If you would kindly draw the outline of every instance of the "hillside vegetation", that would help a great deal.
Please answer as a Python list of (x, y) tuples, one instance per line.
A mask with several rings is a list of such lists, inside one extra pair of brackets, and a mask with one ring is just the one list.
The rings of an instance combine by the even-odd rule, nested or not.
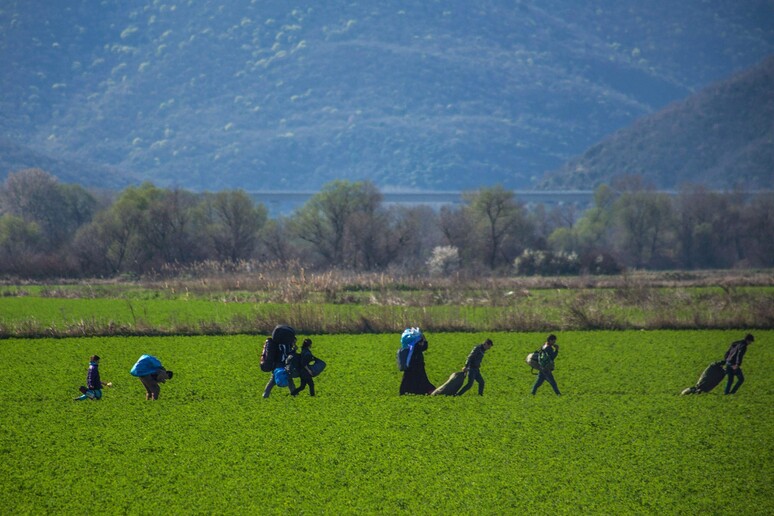
[[(0, 136), (30, 151), (2, 157), (0, 174), (31, 167), (43, 168), (86, 186), (111, 187), (140, 180), (197, 190), (318, 188), (334, 179), (372, 180), (377, 186), (453, 190), (501, 184), (508, 188), (523, 188), (609, 134), (736, 71), (747, 68), (774, 51), (774, 15), (767, 0), (731, 1), (604, 0), (582, 4), (573, 0), (525, 1), (375, 2), (250, 1), (214, 2), (127, 0), (48, 2), (43, 10), (38, 2), (13, 0), (0, 6), (0, 114)], [(91, 167), (108, 167), (109, 173), (94, 174)], [(58, 161), (58, 166), (41, 166), (44, 158)]]
[(736, 186), (753, 189), (774, 189), (774, 78), (774, 55), (757, 66), (728, 80), (712, 85), (699, 93), (640, 120), (592, 147), (580, 157), (569, 162), (541, 183), (542, 188), (557, 189), (587, 188), (610, 182), (614, 177), (629, 174), (641, 175), (662, 188), (674, 189), (687, 182), (701, 183), (715, 188), (726, 189)]

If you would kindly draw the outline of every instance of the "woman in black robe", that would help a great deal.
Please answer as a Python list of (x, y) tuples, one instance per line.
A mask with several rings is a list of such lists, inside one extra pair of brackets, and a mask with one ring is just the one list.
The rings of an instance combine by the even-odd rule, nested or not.
[(428, 379), (425, 369), (424, 351), (428, 349), (428, 343), (423, 335), (420, 340), (413, 345), (413, 351), (410, 356), (410, 360), (407, 368), (405, 369), (400, 387), (400, 395), (409, 394), (417, 394), (426, 395), (431, 393), (435, 390), (435, 386)]

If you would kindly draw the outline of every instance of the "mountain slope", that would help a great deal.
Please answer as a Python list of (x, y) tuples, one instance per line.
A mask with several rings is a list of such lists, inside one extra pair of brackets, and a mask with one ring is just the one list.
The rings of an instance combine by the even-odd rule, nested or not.
[(686, 182), (701, 183), (714, 188), (723, 189), (739, 186), (749, 189), (774, 189), (774, 55), (755, 67), (728, 80), (717, 83), (683, 101), (671, 105), (659, 112), (644, 118), (590, 148), (586, 153), (566, 164), (540, 183), (540, 187), (550, 189), (588, 188), (611, 181), (616, 175), (641, 174), (660, 188), (673, 189)]
[(5, 138), (0, 137), (0, 171), (13, 172), (29, 168), (36, 168), (41, 169), (55, 176), (63, 183), (81, 184), (103, 188), (119, 190), (125, 187), (139, 182), (140, 178), (131, 176), (131, 174), (117, 170), (111, 167), (87, 162), (70, 161), (65, 159), (58, 159), (35, 151), (26, 146), (15, 143)]
[(281, 0), (181, 1), (120, 0), (53, 2), (38, 0), (8, 0), (0, 8), (0, 108), (0, 136), (56, 159), (105, 165), (160, 184), (211, 190), (234, 187), (262, 189), (316, 188), (333, 179), (370, 179), (382, 187), (465, 189), (498, 183), (521, 189), (608, 134), (774, 52), (774, 14), (770, 0), (704, 0), (668, 1), (601, 0), (581, 5), (574, 0), (512, 1), (501, 0), (425, 2), (372, 1), (286, 2)]

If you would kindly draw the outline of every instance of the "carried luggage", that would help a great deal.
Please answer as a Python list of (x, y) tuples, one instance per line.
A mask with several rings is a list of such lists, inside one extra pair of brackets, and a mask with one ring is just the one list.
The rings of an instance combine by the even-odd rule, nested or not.
[(162, 369), (162, 365), (159, 359), (151, 355), (144, 354), (139, 358), (130, 371), (130, 374), (136, 377), (146, 376), (157, 372)]
[(274, 342), (279, 345), (285, 345), (292, 344), (296, 342), (296, 334), (295, 329), (287, 325), (278, 325), (273, 329), (271, 338)]
[(410, 360), (410, 356), (413, 349), (414, 348), (407, 347), (401, 348), (397, 351), (396, 358), (398, 369), (400, 371), (404, 371), (408, 368)]
[(547, 351), (541, 349), (531, 353), (526, 356), (525, 361), (532, 369), (539, 371), (553, 371), (555, 367), (553, 360)]
[(718, 361), (710, 364), (702, 373), (695, 386), (684, 389), (681, 393), (682, 395), (704, 393), (708, 393), (718, 385), (724, 378), (726, 376), (725, 365), (725, 361)]
[(465, 373), (462, 371), (457, 371), (452, 373), (446, 382), (432, 392), (431, 395), (435, 396), (438, 395), (442, 395), (453, 396), (459, 391), (463, 384), (465, 379)]
[(318, 358), (314, 358), (316, 359), (308, 366), (311, 371), (312, 377), (315, 377), (322, 373), (325, 368), (327, 364), (322, 360)]
[(410, 365), (412, 354), (413, 356), (414, 345), (421, 341), (424, 336), (419, 328), (408, 328), (401, 334), (401, 345), (396, 354), (396, 360), (399, 371), (406, 371)]
[(273, 371), (273, 373), (275, 384), (279, 387), (288, 387), (290, 380), (290, 375), (286, 369), (287, 368), (279, 367)]
[(269, 372), (273, 371), (278, 356), (280, 355), (279, 344), (270, 337), (265, 340), (262, 350), (260, 361), (260, 369), (264, 372)]

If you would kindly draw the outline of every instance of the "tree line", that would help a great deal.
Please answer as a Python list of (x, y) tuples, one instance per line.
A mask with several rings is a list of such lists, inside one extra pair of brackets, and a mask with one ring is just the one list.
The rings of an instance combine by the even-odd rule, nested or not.
[(311, 270), (379, 271), (400, 274), (517, 274), (521, 275), (608, 274), (627, 269), (681, 269), (764, 268), (774, 266), (774, 195), (711, 191), (699, 186), (684, 186), (676, 195), (663, 194), (645, 186), (639, 177), (630, 177), (597, 188), (592, 207), (582, 210), (574, 205), (527, 207), (500, 185), (464, 193), (462, 205), (433, 209), (427, 206), (387, 206), (379, 190), (370, 182), (333, 181), (290, 215), (270, 218), (266, 207), (241, 190), (201, 193), (156, 187), (149, 182), (117, 192), (91, 191), (77, 185), (61, 184), (54, 176), (36, 168), (9, 174), (0, 188), (0, 274), (24, 278), (137, 276), (204, 262), (271, 262), (300, 265)]

